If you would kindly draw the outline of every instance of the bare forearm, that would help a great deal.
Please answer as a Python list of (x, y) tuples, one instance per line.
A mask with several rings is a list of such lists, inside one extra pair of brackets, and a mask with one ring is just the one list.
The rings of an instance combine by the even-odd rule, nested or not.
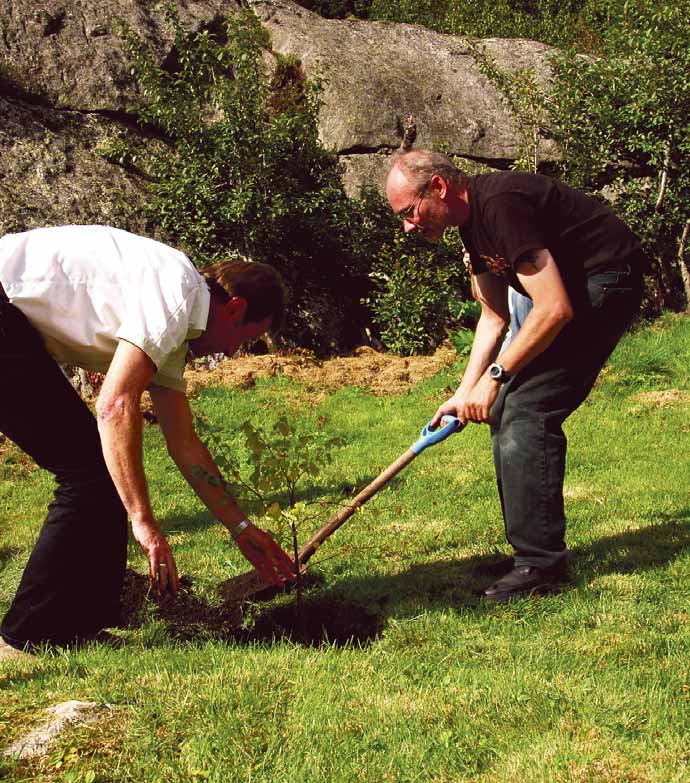
[[(223, 487), (212, 484), (196, 469), (202, 468), (204, 473), (221, 477), (213, 459), (201, 440), (188, 428), (180, 435), (168, 416), (163, 416), (166, 423), (168, 448), (171, 456), (190, 485), (210, 512), (235, 534), (235, 542), (243, 555), (249, 560), (266, 583), (282, 587), (286, 581), (295, 581), (295, 567), (290, 559), (267, 533), (252, 524), (239, 531), (237, 526), (246, 516), (235, 500), (224, 491)], [(163, 402), (165, 395), (161, 396), (158, 392), (159, 402)], [(178, 399), (178, 409), (182, 414), (186, 408), (180, 408)]]
[(245, 518), (244, 512), (222, 487), (207, 481), (204, 473), (220, 478), (220, 474), (210, 454), (195, 432), (191, 412), (185, 394), (154, 385), (149, 388), (170, 455), (187, 481), (210, 512), (230, 530), (236, 534), (236, 543), (243, 555), (252, 563), (266, 583), (282, 587), (285, 581), (295, 581), (294, 564), (271, 537), (254, 525), (248, 525), (242, 531), (237, 530), (238, 523)]
[(512, 375), (518, 372), (547, 348), (566, 325), (573, 317), (573, 308), (556, 263), (548, 249), (542, 248), (525, 253), (516, 266), (517, 275), (521, 283), (533, 301), (533, 305), (524, 322), (509, 346), (501, 357), (501, 363), (508, 374)]
[(140, 404), (142, 392), (149, 384), (155, 368), (150, 358), (139, 347), (122, 340), (117, 347), (96, 404), (97, 421), (105, 461), (113, 481), (132, 523), (132, 533), (147, 557), (151, 582), (160, 591), (176, 591), (178, 583), (177, 567), (168, 543), (155, 521), (150, 503), (143, 464), (142, 445), (142, 419)]
[(132, 402), (121, 401), (98, 409), (98, 426), (105, 462), (125, 508), (133, 521), (153, 522), (153, 517), (143, 465), (142, 448), (142, 419), (139, 407)]
[(221, 475), (212, 457), (200, 439), (196, 438), (187, 442), (184, 446), (171, 451), (171, 455), (178, 468), (199, 498), (213, 515), (230, 530), (234, 530), (238, 523), (244, 519), (246, 515), (234, 499), (222, 487), (212, 484), (202, 475), (197, 475), (197, 469), (202, 468), (205, 473), (215, 476)]
[(509, 375), (514, 375), (545, 350), (553, 341), (571, 317), (552, 310), (543, 312), (534, 307), (527, 316), (523, 324), (506, 350), (501, 355), (500, 363)]
[(506, 325), (494, 319), (489, 320), (482, 316), (479, 320), (466, 370), (458, 391), (460, 393), (466, 392), (473, 388), (481, 377), (488, 366), (495, 359), (505, 332)]

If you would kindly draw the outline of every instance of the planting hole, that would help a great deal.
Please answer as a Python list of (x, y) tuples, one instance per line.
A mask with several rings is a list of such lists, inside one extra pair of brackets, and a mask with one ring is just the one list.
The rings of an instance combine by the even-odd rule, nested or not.
[(336, 645), (364, 646), (378, 638), (383, 628), (383, 619), (362, 607), (332, 598), (317, 597), (305, 599), (298, 615), (296, 602), (275, 606), (267, 606), (263, 611), (255, 604), (226, 602), (219, 606), (212, 605), (191, 591), (192, 583), (188, 577), (182, 577), (176, 598), (169, 596), (161, 597), (149, 588), (148, 576), (127, 570), (122, 598), (123, 627), (132, 628), (140, 627), (148, 621), (161, 621), (172, 637), (187, 641), (199, 641), (211, 639), (242, 643), (257, 641), (277, 641), (284, 639), (307, 646)]

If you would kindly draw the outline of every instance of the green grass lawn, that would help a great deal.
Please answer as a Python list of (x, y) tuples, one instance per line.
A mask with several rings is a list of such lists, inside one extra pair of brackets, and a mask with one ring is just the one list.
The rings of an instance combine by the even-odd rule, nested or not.
[[(575, 586), (562, 594), (489, 607), (476, 594), (493, 580), (490, 568), (507, 550), (494, 482), (488, 428), (473, 426), (423, 454), (321, 548), (309, 564), (318, 577), (308, 591), (307, 605), (328, 600), (333, 613), (365, 609), (379, 631), (372, 640), (309, 646), (285, 639), (251, 641), (251, 624), (294, 601), (290, 595), (246, 607), (247, 638), (227, 641), (200, 625), (181, 639), (151, 603), (140, 612), (139, 623), (115, 632), (123, 642), (119, 648), (93, 643), (79, 650), (55, 652), (0, 668), (0, 749), (43, 720), (43, 709), (71, 698), (112, 704), (111, 718), (99, 725), (68, 730), (48, 756), (37, 762), (0, 760), (0, 777), (10, 781), (202, 781), (259, 783), (364, 781), (481, 782), (690, 781), (690, 318), (668, 316), (625, 337), (587, 402), (565, 424), (570, 445), (566, 497)], [(461, 371), (460, 363), (404, 395), (381, 398), (353, 388), (341, 389), (316, 405), (301, 403), (299, 386), (282, 378), (260, 381), (250, 390), (205, 389), (193, 403), (194, 409), (230, 430), (245, 420), (270, 421), (284, 411), (293, 417), (325, 417), (327, 433), (345, 438), (329, 463), (303, 487), (308, 499), (342, 502), (407, 449)], [(146, 427), (147, 466), (154, 505), (200, 606), (218, 606), (217, 585), (249, 567), (172, 469), (156, 427)], [(0, 467), (0, 613), (9, 605), (51, 492), (51, 479), (9, 451)], [(302, 534), (303, 540), (330, 516), (332, 505), (316, 506), (321, 515)], [(130, 568), (144, 573), (144, 556), (131, 545)]]

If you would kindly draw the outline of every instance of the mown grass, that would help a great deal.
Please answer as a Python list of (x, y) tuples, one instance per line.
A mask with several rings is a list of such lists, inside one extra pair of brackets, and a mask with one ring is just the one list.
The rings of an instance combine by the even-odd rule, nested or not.
[[(690, 779), (690, 500), (689, 496), (690, 320), (672, 315), (629, 335), (617, 350), (588, 401), (567, 423), (570, 450), (566, 496), (576, 586), (560, 595), (487, 607), (476, 593), (493, 579), (489, 567), (506, 551), (486, 428), (474, 426), (422, 455), (326, 543), (311, 562), (322, 579), (310, 594), (364, 607), (381, 619), (381, 635), (369, 644), (306, 646), (281, 639), (270, 642), (228, 642), (203, 635), (179, 641), (150, 608), (141, 626), (117, 632), (124, 643), (116, 649), (102, 644), (44, 655), (32, 663), (5, 664), (0, 671), (0, 748), (42, 720), (42, 710), (62, 700), (79, 699), (113, 704), (111, 719), (97, 726), (69, 729), (49, 756), (37, 762), (1, 761), (0, 776), (10, 781), (376, 781), (482, 782), (684, 781)], [(326, 430), (346, 440), (306, 489), (312, 499), (342, 500), (370, 480), (410, 444), (460, 370), (458, 365), (399, 397), (378, 398), (351, 387), (331, 395), (308, 412), (326, 418)], [(212, 604), (219, 583), (248, 567), (172, 470), (156, 428), (147, 428), (147, 462), (153, 499), (183, 572), (192, 576), (194, 593)], [(9, 604), (52, 487), (48, 476), (10, 463), (0, 473), (0, 612)], [(303, 417), (298, 386), (277, 377), (242, 392), (208, 388), (194, 403), (194, 408), (230, 428), (249, 418), (258, 423), (284, 412)], [(132, 545), (129, 565), (143, 572), (143, 557)], [(291, 596), (252, 607), (255, 617)]]

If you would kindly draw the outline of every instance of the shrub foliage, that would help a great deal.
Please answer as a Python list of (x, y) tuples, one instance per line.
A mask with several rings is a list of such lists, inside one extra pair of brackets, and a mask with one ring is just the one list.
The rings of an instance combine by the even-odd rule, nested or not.
[(357, 17), (363, 19), (419, 24), (442, 33), (475, 37), (529, 38), (558, 46), (566, 46), (577, 43), (578, 48), (593, 51), (599, 47), (601, 30), (617, 7), (622, 5), (623, 0), (508, 0), (477, 0), (473, 4), (459, 0), (297, 0), (301, 5), (329, 18)]
[(279, 57), (275, 73), (267, 74), (262, 55), (268, 39), (255, 16), (248, 12), (193, 34), (184, 29), (173, 11), (167, 13), (175, 34), (173, 53), (161, 66), (146, 45), (131, 30), (124, 30), (135, 74), (145, 101), (137, 109), (140, 120), (161, 130), (167, 142), (153, 150), (148, 165), (153, 180), (150, 216), (185, 248), (199, 266), (237, 255), (273, 264), (285, 278), (291, 297), (286, 333), (292, 342), (316, 349), (332, 344), (338, 334), (356, 333), (364, 315), (360, 302), (366, 271), (353, 245), (352, 221), (358, 221), (357, 211), (344, 194), (337, 157), (323, 148), (317, 137), (318, 89), (307, 83), (297, 60)]
[(690, 0), (630, 0), (602, 33), (602, 58), (580, 58), (571, 49), (558, 58), (554, 114), (565, 155), (562, 174), (574, 186), (593, 193), (605, 192), (614, 208), (641, 239), (652, 262), (648, 306), (652, 311), (664, 307), (678, 308), (690, 303), (687, 266), (682, 244), (683, 231), (690, 218), (690, 48), (687, 42), (687, 21), (690, 16)]
[[(153, 149), (146, 164), (152, 181), (149, 216), (179, 242), (199, 266), (237, 255), (273, 264), (284, 277), (291, 296), (285, 333), (288, 344), (305, 346), (321, 354), (350, 348), (362, 341), (368, 324), (387, 324), (392, 311), (397, 309), (397, 330), (384, 328), (383, 340), (393, 349), (406, 353), (435, 346), (444, 336), (443, 324), (448, 319), (447, 292), (435, 295), (436, 272), (417, 272), (416, 302), (409, 296), (396, 308), (400, 263), (390, 256), (398, 226), (380, 195), (372, 191), (357, 199), (346, 198), (337, 155), (323, 147), (318, 138), (319, 85), (307, 81), (297, 59), (278, 56), (276, 69), (269, 73), (263, 58), (270, 41), (251, 11), (193, 33), (184, 29), (173, 9), (167, 11), (174, 35), (172, 54), (161, 65), (147, 45), (131, 29), (122, 29), (143, 100), (137, 111), (141, 121), (157, 129), (167, 141)], [(438, 253), (425, 250), (416, 260), (421, 265), (444, 264), (445, 250)], [(132, 152), (113, 144), (109, 157), (123, 164)]]
[(450, 323), (458, 324), (463, 311), (459, 304), (464, 290), (467, 296), (465, 280), (467, 276), (462, 263), (462, 248), (458, 239), (451, 235), (443, 246), (431, 250), (409, 237), (397, 234), (391, 243), (383, 246), (374, 261), (372, 275), (377, 285), (368, 302), (371, 306), (374, 323), (378, 326), (383, 343), (392, 351), (401, 355), (426, 352), (433, 349)]

